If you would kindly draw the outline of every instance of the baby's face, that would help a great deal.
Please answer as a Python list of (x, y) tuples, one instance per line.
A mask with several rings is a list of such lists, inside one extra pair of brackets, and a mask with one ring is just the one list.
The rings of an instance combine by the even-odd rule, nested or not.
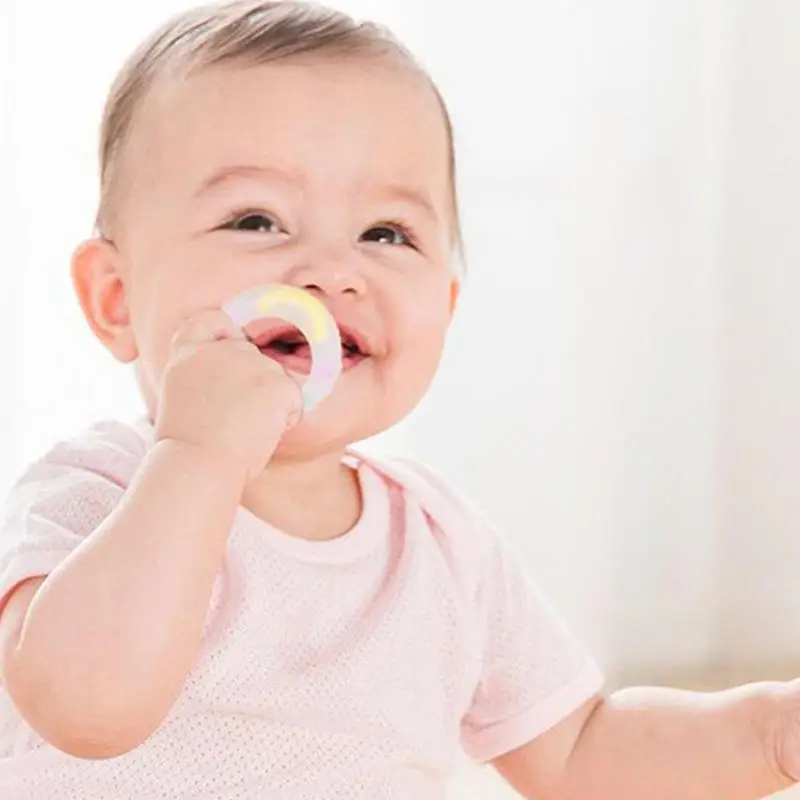
[(372, 60), (341, 63), (328, 60), (313, 64), (288, 63), (248, 68), (217, 68), (152, 94), (138, 118), (124, 170), (129, 183), (120, 206), (116, 241), (125, 288), (125, 300), (145, 391), (152, 400), (176, 330), (193, 312), (216, 307), (248, 287), (276, 282), (308, 288), (324, 301), (340, 325), (356, 333), (369, 355), (345, 370), (332, 396), (287, 437), (283, 448), (338, 447), (383, 430), (407, 414), (424, 394), (438, 365), (457, 287), (452, 270), (453, 215), (447, 135), (442, 110), (424, 79), (405, 68)]

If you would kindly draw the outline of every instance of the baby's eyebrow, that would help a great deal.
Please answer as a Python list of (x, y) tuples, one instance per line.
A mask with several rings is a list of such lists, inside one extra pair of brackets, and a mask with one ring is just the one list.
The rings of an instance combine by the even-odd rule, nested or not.
[(375, 194), (381, 199), (391, 202), (398, 202), (413, 206), (427, 215), (435, 222), (440, 222), (440, 216), (428, 193), (422, 189), (400, 184), (382, 185)]
[[(222, 167), (203, 180), (194, 193), (196, 199), (231, 181), (251, 179), (275, 181), (295, 187), (302, 188), (308, 182), (302, 173), (275, 167), (251, 165), (234, 165)], [(413, 206), (437, 223), (441, 222), (440, 215), (428, 192), (421, 188), (399, 183), (390, 183), (373, 186), (366, 192), (379, 202), (400, 203)]]
[(302, 186), (306, 181), (300, 173), (272, 167), (249, 165), (234, 165), (222, 167), (203, 180), (194, 193), (194, 197), (199, 197), (208, 193), (230, 181), (238, 179), (255, 179), (262, 180), (266, 179), (296, 186)]

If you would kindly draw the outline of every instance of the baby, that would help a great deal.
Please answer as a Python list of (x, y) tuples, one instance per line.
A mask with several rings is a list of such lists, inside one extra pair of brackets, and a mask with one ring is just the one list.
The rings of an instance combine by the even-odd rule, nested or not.
[[(367, 457), (350, 446), (397, 423), (421, 400), (434, 376), (459, 293), (460, 242), (451, 127), (442, 98), (412, 56), (384, 30), (305, 3), (246, 0), (187, 12), (169, 23), (134, 54), (111, 91), (102, 132), (102, 188), (97, 236), (77, 249), (72, 266), (77, 297), (96, 337), (121, 362), (134, 363), (148, 414), (142, 423), (106, 422), (55, 448), (23, 475), (7, 500), (0, 536), (0, 799), (8, 800), (114, 800), (161, 798), (328, 800), (363, 798), (441, 799), (459, 751), (494, 767), (525, 797), (549, 800), (652, 798), (758, 798), (788, 786), (800, 775), (800, 688), (793, 684), (757, 684), (708, 695), (645, 687), (604, 696), (601, 673), (491, 526), (439, 477), (417, 464)], [(241, 291), (267, 284), (285, 284), (313, 294), (329, 309), (341, 331), (344, 369), (332, 395), (313, 411), (303, 412), (300, 387), (311, 364), (308, 347), (287, 333), (247, 335), (221, 308)]]

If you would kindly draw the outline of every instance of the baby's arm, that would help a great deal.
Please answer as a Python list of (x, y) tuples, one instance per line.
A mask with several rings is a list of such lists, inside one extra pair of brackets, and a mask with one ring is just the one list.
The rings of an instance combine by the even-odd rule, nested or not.
[[(462, 744), (473, 761), (492, 763), (523, 796), (543, 800), (755, 800), (789, 787), (800, 775), (800, 681), (753, 684), (713, 694), (658, 688), (632, 688), (601, 697), (602, 678), (591, 656), (532, 579), (521, 558), (467, 502), (451, 493), (453, 508), (461, 503), (461, 516), (452, 536), (456, 543), (480, 541), (477, 604), (482, 661), (480, 680), (462, 724)], [(470, 539), (455, 539), (462, 530)]]
[(800, 719), (797, 690), (790, 685), (774, 683), (743, 686), (723, 692), (704, 694), (670, 689), (638, 688), (619, 691), (606, 700), (595, 698), (565, 720), (530, 743), (495, 760), (499, 772), (525, 797), (540, 800), (703, 800), (757, 800), (793, 785), (781, 763), (781, 748), (793, 716)]
[(278, 364), (264, 357), (223, 314), (209, 311), (188, 322), (179, 336), (163, 381), (156, 424), (156, 441), (118, 505), (44, 580), (24, 581), (10, 596), (0, 620), (0, 678), (13, 701), (30, 726), (51, 744), (73, 755), (90, 758), (110, 757), (130, 750), (148, 738), (167, 715), (197, 657), (216, 574), (220, 568), (232, 522), (247, 482), (264, 468), (301, 400), (299, 390)]
[(165, 440), (153, 448), (118, 508), (34, 592), (29, 582), (16, 589), (0, 619), (2, 682), (27, 722), (47, 741), (74, 755), (94, 758), (115, 756), (138, 745), (156, 729), (173, 703), (198, 652), (215, 575), (221, 562), (228, 533), (241, 493), (240, 475), (223, 462), (207, 455), (199, 448)]

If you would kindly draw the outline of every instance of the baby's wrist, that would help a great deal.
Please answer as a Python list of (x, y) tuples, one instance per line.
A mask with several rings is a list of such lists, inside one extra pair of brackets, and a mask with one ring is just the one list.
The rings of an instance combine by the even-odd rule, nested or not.
[(209, 487), (227, 486), (235, 488), (242, 494), (249, 480), (249, 475), (247, 465), (230, 453), (221, 448), (214, 448), (187, 440), (168, 436), (156, 438), (154, 449), (164, 453), (167, 458), (174, 460), (176, 469), (199, 472), (208, 476)]

